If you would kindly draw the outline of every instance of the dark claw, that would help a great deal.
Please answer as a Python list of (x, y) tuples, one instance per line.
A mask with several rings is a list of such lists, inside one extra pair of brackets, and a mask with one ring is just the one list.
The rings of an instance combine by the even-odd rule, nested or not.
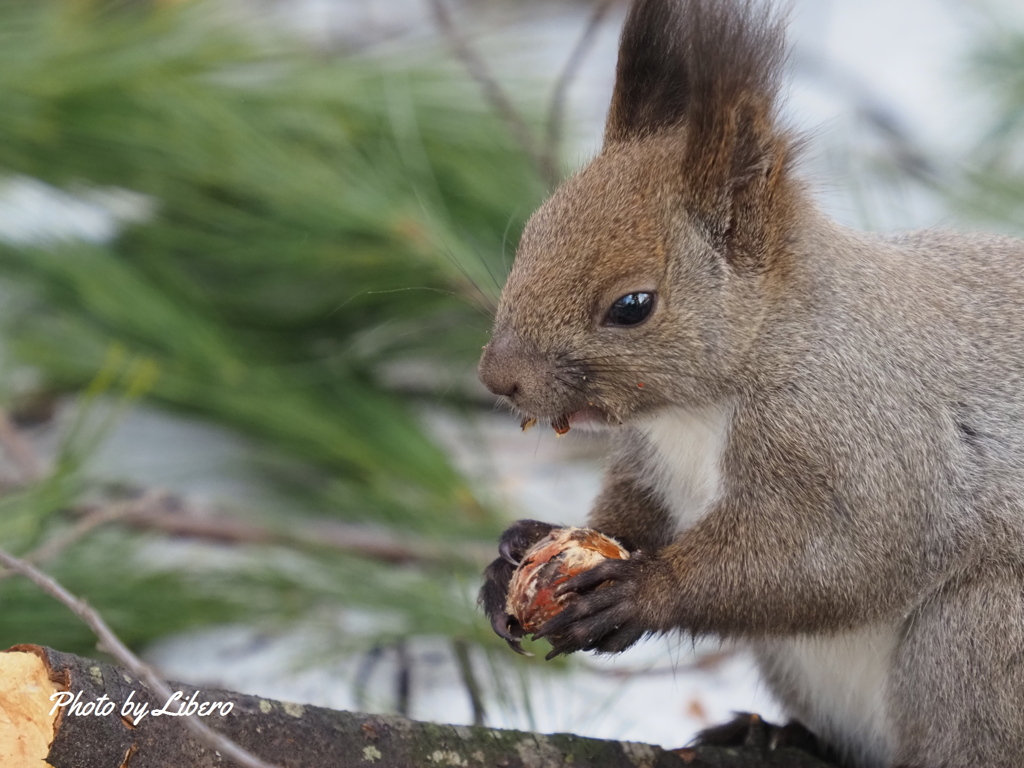
[(809, 730), (798, 721), (791, 721), (785, 725), (776, 729), (771, 735), (769, 745), (770, 749), (792, 748), (801, 750), (820, 757), (824, 760), (833, 761), (838, 757), (832, 754), (826, 746)]
[(513, 616), (497, 614), (491, 620), (491, 625), (494, 632), (507, 642), (510, 648), (520, 655), (529, 656), (534, 655), (524, 650), (521, 645), (521, 640), (524, 635), (522, 628), (517, 620)]
[(755, 713), (743, 712), (734, 712), (734, 718), (728, 722), (704, 729), (698, 733), (691, 743), (695, 746), (734, 747), (766, 747), (768, 742), (768, 730), (772, 726)]
[(559, 586), (555, 593), (556, 597), (561, 597), (570, 593), (582, 593), (591, 591), (607, 581), (613, 581), (623, 573), (623, 571), (633, 566), (632, 560), (624, 560), (608, 559), (596, 566), (575, 576)]
[(513, 618), (507, 615), (497, 614), (490, 618), (493, 631), (499, 636), (509, 642), (516, 642), (520, 638), (512, 633), (512, 624)]
[(495, 633), (504, 639), (511, 649), (522, 655), (532, 655), (522, 649), (521, 641), (525, 633), (515, 618), (506, 613), (506, 602), (510, 580), (524, 553), (557, 526), (533, 520), (522, 520), (513, 524), (503, 534), (498, 545), (499, 557), (488, 566), (484, 573), (484, 581), (477, 601), (488, 617)]
[[(522, 635), (521, 630), (517, 630), (513, 628), (513, 623), (515, 620), (511, 617), (506, 616), (504, 620), (500, 617), (495, 617), (491, 622), (492, 628), (496, 634), (504, 640), (510, 648), (520, 655), (529, 656), (533, 655), (522, 648), (521, 643)], [(516, 630), (519, 634), (513, 634)]]
[(558, 526), (538, 521), (526, 519), (517, 521), (504, 532), (499, 541), (498, 551), (502, 559), (514, 566), (518, 567), (524, 553), (545, 536)]
[(638, 627), (625, 627), (616, 630), (614, 634), (605, 639), (599, 649), (600, 653), (620, 653), (631, 647), (642, 639), (646, 631)]
[(515, 557), (512, 551), (513, 543), (512, 541), (503, 539), (499, 544), (498, 550), (500, 557), (514, 567), (519, 567), (521, 560)]
[(545, 660), (549, 661), (561, 655), (567, 655), (573, 652), (575, 649), (567, 646), (565, 638), (553, 638), (548, 641), (551, 643), (552, 649), (545, 655)]
[(535, 638), (543, 637), (558, 638), (570, 629), (573, 624), (594, 619), (599, 615), (619, 604), (620, 597), (609, 590), (601, 590), (589, 593), (569, 605), (556, 615), (544, 623), (534, 635)]
[(521, 645), (519, 640), (512, 640), (505, 638), (507, 645), (514, 651), (518, 654), (524, 656), (529, 657), (533, 657), (533, 654), (524, 650)]

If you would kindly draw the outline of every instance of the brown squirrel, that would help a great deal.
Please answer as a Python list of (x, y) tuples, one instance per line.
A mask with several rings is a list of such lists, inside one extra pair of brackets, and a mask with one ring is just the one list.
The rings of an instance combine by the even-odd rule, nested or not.
[[(577, 599), (540, 629), (557, 654), (585, 650), (618, 653), (648, 634), (676, 631), (738, 639), (752, 647), (766, 682), (791, 717), (808, 727), (849, 766), (1024, 766), (1024, 243), (1012, 239), (929, 231), (885, 237), (846, 229), (820, 214), (793, 170), (799, 141), (777, 119), (777, 97), (785, 55), (784, 22), (772, 8), (745, 0), (636, 0), (622, 32), (614, 93), (600, 153), (535, 212), (524, 232), (479, 369), (480, 380), (526, 418), (610, 430), (614, 451), (589, 525), (623, 542), (633, 553), (629, 560), (609, 560), (564, 585)], [(508, 580), (519, 555), (552, 526), (523, 520), (503, 535), (499, 557), (488, 569), (480, 600), (498, 633), (515, 644), (524, 632), (504, 611)], [(710, 740), (743, 730), (742, 724), (710, 732)]]

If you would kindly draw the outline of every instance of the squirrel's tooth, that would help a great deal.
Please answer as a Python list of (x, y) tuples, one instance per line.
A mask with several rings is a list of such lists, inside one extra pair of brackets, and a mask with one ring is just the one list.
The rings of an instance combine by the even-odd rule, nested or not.
[(566, 434), (570, 429), (570, 425), (568, 417), (563, 415), (552, 421), (552, 427), (559, 436)]
[(521, 429), (524, 433), (537, 424), (537, 419), (533, 417), (524, 417), (521, 422)]

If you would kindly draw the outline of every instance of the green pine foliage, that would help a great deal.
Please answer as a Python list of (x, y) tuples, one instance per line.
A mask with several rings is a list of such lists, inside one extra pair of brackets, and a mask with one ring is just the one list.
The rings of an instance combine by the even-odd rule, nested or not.
[[(456, 403), (459, 382), (471, 375), (505, 268), (507, 246), (545, 190), (535, 171), (457, 68), (426, 51), (401, 60), (342, 53), (327, 55), (216, 14), (207, 3), (104, 3), (97, 0), (24, 0), (0, 4), (0, 174), (9, 181), (32, 179), (80, 196), (129, 193), (134, 208), (114, 238), (96, 241), (40, 236), (29, 242), (0, 241), (4, 368), (30, 367), (48, 391), (82, 394), (113, 364), (109, 394), (131, 389), (147, 403), (225, 424), (261, 446), (270, 467), (308, 467), (290, 487), (321, 514), (371, 522), (426, 537), (492, 540), (500, 520), (415, 418), (418, 399)], [(311, 551), (299, 553), (311, 570), (337, 578), (330, 590), (275, 567), (279, 553), (253, 551), (248, 563), (214, 577), (148, 568), (143, 555), (152, 537), (117, 530), (88, 538), (53, 565), (53, 572), (97, 604), (136, 645), (208, 621), (293, 617), (322, 604), (364, 606), (398, 612), (405, 632), (466, 632), (473, 619), (465, 585), (475, 578), (464, 563), (398, 569), (357, 558)], [(0, 544), (23, 551), (66, 523), (62, 511), (92, 487), (81, 470), (91, 446), (80, 446), (57, 480), (3, 499)], [(18, 578), (0, 581), (0, 642), (42, 642), (78, 652), (92, 644), (84, 630)], [(382, 376), (392, 365), (426, 359), (440, 382), (398, 390)], [(117, 382), (130, 369), (145, 369), (145, 384)]]
[(954, 212), (983, 223), (986, 228), (997, 227), (1019, 237), (1024, 231), (1020, 223), (1024, 220), (1024, 88), (1024, 28), (1010, 21), (1010, 14), (983, 5), (972, 56), (965, 69), (973, 100), (971, 110), (974, 123), (979, 113), (982, 117), (982, 129), (968, 155), (958, 160), (953, 179), (942, 190)]

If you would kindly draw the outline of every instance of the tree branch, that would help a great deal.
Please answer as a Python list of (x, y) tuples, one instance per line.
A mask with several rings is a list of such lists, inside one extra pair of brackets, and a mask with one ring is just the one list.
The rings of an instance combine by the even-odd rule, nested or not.
[[(562, 768), (568, 764), (613, 768), (834, 768), (798, 750), (749, 747), (667, 750), (652, 745), (582, 738), (569, 734), (546, 735), (473, 727), (420, 723), (398, 717), (333, 711), (319, 707), (278, 702), (244, 694), (171, 683), (186, 701), (231, 703), (231, 711), (217, 720), (234, 740), (288, 768), (335, 768), (339, 766), (366, 766), (370, 768), (407, 768), (411, 766), (504, 766), (508, 768)], [(7, 715), (0, 719), (0, 754), (5, 757), (4, 768), (36, 768), (44, 761), (55, 768), (182, 768), (228, 768), (222, 754), (184, 732), (166, 716), (145, 716), (132, 724), (120, 718), (118, 708), (130, 695), (136, 704), (163, 705), (148, 692), (132, 689), (136, 682), (121, 669), (37, 646), (17, 646), (0, 655), (0, 697)], [(82, 705), (102, 699), (113, 704), (107, 716), (71, 712), (69, 707), (54, 715), (49, 695), (62, 691), (79, 693)], [(7, 745), (14, 745), (16, 762), (8, 758)]]
[(469, 697), (473, 713), (473, 724), (481, 727), (486, 721), (486, 708), (483, 693), (473, 667), (469, 644), (462, 638), (454, 638), (451, 643), (454, 657), (459, 670), (463, 685)]

